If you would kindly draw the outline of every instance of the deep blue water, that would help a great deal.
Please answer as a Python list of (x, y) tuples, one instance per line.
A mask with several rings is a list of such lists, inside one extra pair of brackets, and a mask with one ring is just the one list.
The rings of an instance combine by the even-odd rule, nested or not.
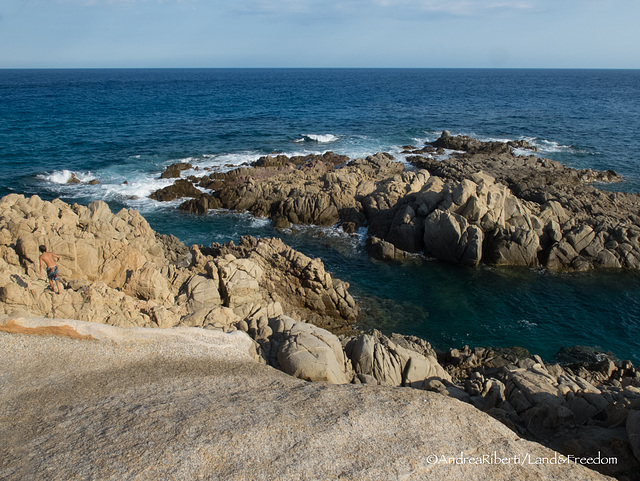
[[(283, 236), (288, 243), (311, 256), (322, 258), (330, 272), (350, 282), (367, 315), (366, 326), (422, 336), (439, 348), (464, 345), (522, 346), (550, 360), (560, 347), (581, 344), (613, 351), (617, 356), (640, 362), (640, 275), (633, 272), (592, 272), (584, 274), (557, 274), (525, 269), (462, 268), (433, 262), (401, 266), (370, 261), (362, 251), (361, 238), (341, 235), (331, 229), (303, 228), (292, 234), (277, 234), (265, 220), (219, 211), (200, 217), (177, 212), (175, 203), (162, 205), (145, 198), (150, 192), (170, 182), (157, 179), (164, 166), (184, 159), (201, 168), (237, 165), (271, 152), (304, 153), (331, 151), (356, 157), (387, 150), (399, 158), (402, 145), (420, 145), (437, 137), (443, 129), (487, 139), (528, 139), (540, 148), (540, 154), (574, 167), (617, 170), (626, 181), (604, 188), (640, 192), (640, 70), (545, 70), (358, 69), (140, 70), (0, 70), (0, 195), (15, 192), (84, 203), (98, 198), (107, 201), (114, 211), (124, 207), (138, 208), (157, 231), (173, 234), (185, 242), (206, 244), (238, 238), (243, 234)], [(73, 172), (80, 180), (99, 179), (98, 186), (65, 184)]]

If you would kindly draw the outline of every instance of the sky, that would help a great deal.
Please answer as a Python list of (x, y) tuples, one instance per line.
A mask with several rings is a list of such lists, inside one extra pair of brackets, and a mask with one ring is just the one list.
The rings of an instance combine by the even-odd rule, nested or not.
[(285, 67), (481, 68), (640, 68), (640, 0), (220, 0), (0, 0), (0, 68)]

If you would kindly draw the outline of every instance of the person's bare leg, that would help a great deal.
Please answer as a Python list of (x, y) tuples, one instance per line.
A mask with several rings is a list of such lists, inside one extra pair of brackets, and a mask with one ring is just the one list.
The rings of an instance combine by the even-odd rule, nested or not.
[(61, 292), (61, 285), (59, 280), (56, 280), (58, 291), (57, 293), (60, 294)]

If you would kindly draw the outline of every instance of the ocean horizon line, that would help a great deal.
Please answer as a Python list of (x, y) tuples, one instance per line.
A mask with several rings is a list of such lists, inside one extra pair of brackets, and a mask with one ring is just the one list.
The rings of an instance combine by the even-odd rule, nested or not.
[(403, 70), (408, 71), (429, 70), (452, 71), (458, 70), (493, 71), (640, 71), (640, 68), (631, 68), (591, 67), (334, 67), (217, 67), (168, 67), (159, 66), (155, 67), (0, 67), (0, 71), (22, 71), (45, 70), (66, 70), (70, 71), (75, 70), (128, 70), (231, 70), (235, 71), (246, 70), (335, 70)]

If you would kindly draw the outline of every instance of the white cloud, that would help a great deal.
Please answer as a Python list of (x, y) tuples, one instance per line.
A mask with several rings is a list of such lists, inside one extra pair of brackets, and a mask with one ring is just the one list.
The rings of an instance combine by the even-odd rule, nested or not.
[(303, 14), (312, 13), (314, 9), (314, 4), (320, 4), (312, 0), (243, 0), (235, 2), (233, 10), (244, 13), (257, 14)]
[(408, 15), (433, 13), (457, 16), (468, 16), (495, 13), (531, 11), (537, 9), (536, 2), (540, 0), (522, 0), (513, 2), (490, 0), (329, 0), (237, 0), (233, 5), (232, 10), (239, 13), (278, 16), (301, 15), (318, 15), (323, 16), (349, 13), (364, 16), (383, 12), (387, 15), (407, 17)]
[(498, 2), (494, 0), (448, 0), (373, 0), (373, 3), (381, 7), (392, 9), (405, 9), (413, 11), (444, 13), (455, 15), (472, 15), (485, 12), (506, 11), (517, 11), (534, 9), (535, 5), (531, 2), (519, 1), (521, 2)]
[(60, 4), (92, 6), (107, 5), (125, 5), (148, 4), (164, 4), (187, 3), (195, 3), (200, 0), (56, 0), (56, 2)]

